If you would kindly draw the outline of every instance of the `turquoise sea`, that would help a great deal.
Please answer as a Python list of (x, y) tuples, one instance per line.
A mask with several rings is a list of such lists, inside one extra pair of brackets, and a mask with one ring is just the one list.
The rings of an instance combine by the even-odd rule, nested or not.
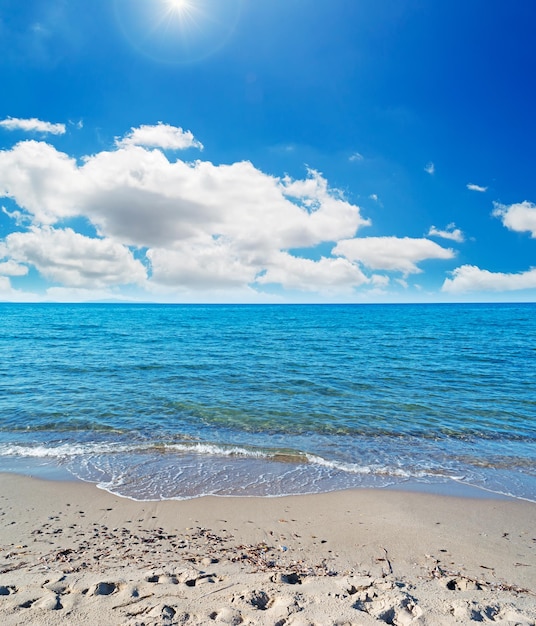
[(460, 483), (536, 501), (536, 304), (338, 305), (249, 305), (0, 304), (0, 470), (54, 477), (72, 476), (96, 483), (111, 492), (137, 499), (186, 498), (207, 494), (268, 496), (317, 492), (344, 488), (422, 485), (432, 489)]

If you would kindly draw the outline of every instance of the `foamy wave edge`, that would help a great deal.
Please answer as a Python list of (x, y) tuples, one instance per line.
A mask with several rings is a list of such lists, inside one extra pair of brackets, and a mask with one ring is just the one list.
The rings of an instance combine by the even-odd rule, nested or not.
[(34, 446), (10, 445), (0, 446), (0, 456), (35, 458), (68, 459), (98, 455), (140, 453), (166, 453), (191, 454), (202, 456), (262, 460), (299, 465), (307, 465), (320, 467), (345, 474), (389, 476), (404, 479), (434, 477), (462, 480), (462, 476), (455, 476), (425, 469), (420, 470), (389, 467), (384, 465), (358, 464), (326, 459), (318, 455), (292, 450), (276, 449), (272, 450), (234, 445), (226, 445), (200, 442), (168, 443), (146, 445), (148, 443), (128, 444), (101, 443), (95, 442), (83, 444), (62, 444), (55, 446)]

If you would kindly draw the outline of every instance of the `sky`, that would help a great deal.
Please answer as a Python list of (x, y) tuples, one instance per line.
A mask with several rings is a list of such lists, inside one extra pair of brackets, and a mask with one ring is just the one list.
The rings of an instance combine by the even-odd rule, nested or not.
[(536, 2), (527, 0), (119, 0), (0, 0), (0, 301), (245, 302), (427, 302), (536, 301), (536, 49), (534, 45)]

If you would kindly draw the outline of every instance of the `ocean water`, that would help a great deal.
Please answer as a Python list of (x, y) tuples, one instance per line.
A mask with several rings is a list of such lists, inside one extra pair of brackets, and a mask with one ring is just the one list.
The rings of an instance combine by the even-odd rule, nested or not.
[(117, 494), (137, 499), (189, 498), (206, 494), (275, 496), (360, 487), (462, 484), (536, 501), (536, 304), (347, 305), (227, 305), (0, 304), (0, 470), (48, 476), (73, 475)]

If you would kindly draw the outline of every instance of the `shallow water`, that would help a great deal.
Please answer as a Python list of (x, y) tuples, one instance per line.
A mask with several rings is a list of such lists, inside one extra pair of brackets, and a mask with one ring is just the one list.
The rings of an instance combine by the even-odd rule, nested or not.
[(60, 305), (0, 304), (0, 470), (53, 473), (56, 466), (119, 494), (140, 499), (192, 497), (205, 494), (234, 495), (277, 495), (366, 486), (382, 487), (417, 481), (434, 485), (459, 481), (496, 492), (536, 501), (536, 304), (223, 306), (215, 305)]

